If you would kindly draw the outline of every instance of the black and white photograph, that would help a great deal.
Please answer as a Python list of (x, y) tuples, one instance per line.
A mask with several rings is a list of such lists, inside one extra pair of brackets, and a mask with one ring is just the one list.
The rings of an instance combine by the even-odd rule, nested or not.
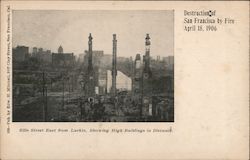
[(12, 10), (12, 122), (18, 122), (174, 122), (174, 10)]
[(0, 159), (7, 160), (88, 160), (122, 160), (168, 160), (207, 159), (211, 160), (232, 159), (240, 160), (249, 159), (249, 23), (249, 1), (168, 1), (164, 0), (156, 1), (119, 1), (43, 0), (2, 0), (1, 5), (1, 21), (0, 88), (1, 92), (0, 97)]

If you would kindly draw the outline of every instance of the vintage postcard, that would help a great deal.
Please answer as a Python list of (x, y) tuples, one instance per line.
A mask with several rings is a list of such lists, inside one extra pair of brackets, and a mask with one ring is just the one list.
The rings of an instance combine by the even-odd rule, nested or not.
[(136, 122), (150, 122), (157, 121), (174, 122), (174, 59), (173, 48), (174, 10), (159, 11), (147, 10), (115, 11), (107, 10), (103, 11), (95, 10), (86, 11), (44, 10), (13, 10), (12, 15), (13, 19), (12, 23), (13, 67), (12, 73), (13, 77), (12, 93), (13, 103), (13, 122)]
[(0, 158), (4, 160), (21, 159), (164, 159), (249, 159), (249, 2), (245, 1), (176, 1), (66, 1), (1, 1), (1, 149)]

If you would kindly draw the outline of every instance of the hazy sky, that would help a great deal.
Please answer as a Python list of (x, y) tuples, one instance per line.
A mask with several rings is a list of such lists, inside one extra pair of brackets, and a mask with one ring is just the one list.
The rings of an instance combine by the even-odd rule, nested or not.
[(151, 38), (151, 55), (154, 56), (158, 55), (163, 56), (173, 55), (173, 11), (44, 11), (31, 10), (20, 11), (17, 10), (13, 12), (13, 47), (20, 45), (25, 45), (31, 47), (40, 47), (51, 50), (53, 52), (57, 52), (59, 45), (63, 45), (64, 52), (72, 52), (77, 55), (88, 49), (88, 37), (89, 33), (92, 33), (93, 39), (93, 50), (104, 50), (104, 54), (112, 54), (112, 34), (117, 33), (117, 56), (131, 56), (135, 57), (136, 53), (144, 54), (145, 50), (145, 39), (146, 33), (149, 33)]

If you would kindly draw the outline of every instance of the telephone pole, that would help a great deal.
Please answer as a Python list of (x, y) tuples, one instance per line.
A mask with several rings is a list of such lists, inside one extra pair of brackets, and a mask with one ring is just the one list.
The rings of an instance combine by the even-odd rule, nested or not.
[(46, 123), (47, 121), (47, 88), (45, 80), (45, 75), (44, 70), (42, 74), (43, 78), (43, 91), (42, 89), (43, 95), (43, 118)]

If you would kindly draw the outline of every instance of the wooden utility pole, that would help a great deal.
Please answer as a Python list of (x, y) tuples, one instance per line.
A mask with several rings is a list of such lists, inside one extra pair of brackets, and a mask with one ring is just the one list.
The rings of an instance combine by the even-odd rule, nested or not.
[(63, 101), (62, 99), (63, 103), (63, 106), (62, 106), (64, 109), (64, 76), (63, 78)]
[(45, 86), (46, 84), (45, 75), (44, 70), (42, 74), (43, 76), (43, 90), (42, 88), (43, 96), (43, 115), (44, 117), (43, 118), (46, 123), (47, 119), (47, 87)]

